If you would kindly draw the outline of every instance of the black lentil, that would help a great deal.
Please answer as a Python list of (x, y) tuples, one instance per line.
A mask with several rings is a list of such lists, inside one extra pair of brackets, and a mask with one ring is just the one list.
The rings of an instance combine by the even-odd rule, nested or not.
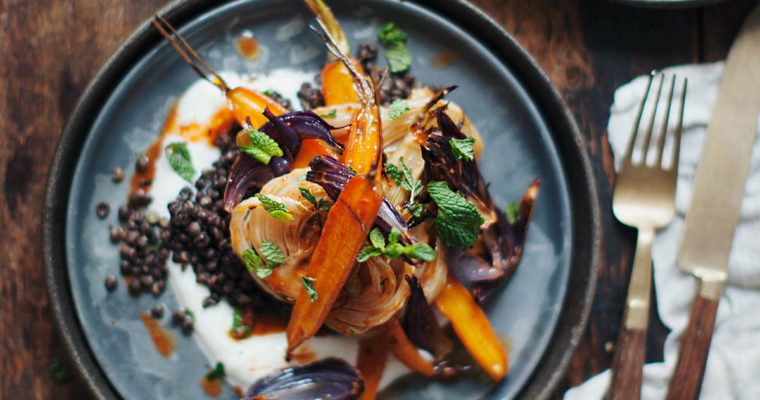
[(304, 82), (301, 86), (297, 94), (300, 104), (303, 109), (311, 109), (319, 107), (325, 105), (324, 99), (319, 84), (312, 85), (312, 83)]
[(112, 171), (111, 177), (113, 181), (113, 182), (118, 183), (122, 182), (125, 177), (124, 171), (120, 168), (118, 167), (114, 167)]
[(164, 309), (163, 305), (159, 304), (157, 304), (151, 308), (151, 314), (153, 318), (158, 319), (162, 318), (164, 313)]
[(136, 296), (140, 294), (142, 289), (142, 286), (139, 280), (134, 278), (130, 280), (128, 287), (129, 293), (134, 296)]
[(115, 290), (118, 284), (117, 278), (112, 275), (107, 275), (105, 279), (105, 286), (107, 290), (111, 291)]
[(110, 211), (110, 206), (108, 202), (103, 201), (99, 203), (98, 203), (96, 207), (96, 215), (101, 219), (107, 217)]
[(146, 155), (142, 155), (136, 160), (135, 164), (135, 168), (137, 172), (141, 173), (146, 171), (150, 163), (150, 158)]
[(274, 101), (282, 106), (289, 111), (292, 111), (292, 106), (290, 100), (287, 99), (282, 96), (279, 92), (272, 90), (267, 90), (263, 93)]

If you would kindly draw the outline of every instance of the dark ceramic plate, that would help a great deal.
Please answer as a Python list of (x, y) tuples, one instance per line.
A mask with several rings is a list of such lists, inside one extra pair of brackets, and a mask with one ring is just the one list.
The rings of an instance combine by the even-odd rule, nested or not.
[[(487, 144), (480, 163), (498, 205), (517, 198), (535, 176), (544, 180), (521, 266), (507, 288), (486, 308), (497, 331), (511, 338), (510, 373), (502, 383), (489, 386), (470, 378), (447, 382), (406, 379), (391, 387), (384, 397), (426, 399), (459, 398), (540, 398), (548, 396), (564, 372), (585, 326), (594, 289), (599, 241), (598, 210), (594, 183), (577, 128), (551, 83), (522, 48), (484, 14), (461, 0), (405, 2), (382, 0), (358, 2), (329, 1), (354, 46), (363, 34), (371, 40), (383, 22), (394, 21), (409, 33), (413, 72), (426, 84), (460, 84), (450, 98), (463, 106)], [(131, 174), (135, 158), (155, 139), (171, 103), (197, 77), (155, 32), (145, 23), (101, 70), (80, 101), (61, 139), (49, 180), (44, 221), (45, 255), (49, 289), (63, 338), (91, 391), (99, 398), (158, 399), (183, 399), (203, 397), (199, 380), (209, 365), (192, 337), (180, 337), (177, 352), (168, 360), (157, 354), (138, 315), (157, 301), (149, 296), (135, 300), (128, 296), (122, 282), (118, 291), (107, 294), (103, 284), (106, 274), (118, 274), (118, 249), (108, 241), (108, 223), (116, 221), (115, 211), (104, 221), (97, 219), (93, 210), (99, 201), (121, 204), (127, 195), (127, 184), (116, 185), (109, 180), (110, 169), (118, 165)], [(312, 17), (298, 1), (181, 1), (162, 12), (217, 69), (254, 73), (285, 66), (316, 72), (324, 60), (324, 48), (316, 36), (304, 27)], [(254, 31), (259, 42), (269, 49), (262, 61), (250, 63), (237, 56), (231, 40), (246, 28)], [(459, 56), (448, 68), (435, 68), (430, 60), (441, 51), (454, 52)], [(177, 307), (170, 289), (159, 300), (173, 309)], [(231, 390), (226, 387), (222, 398), (234, 398)], [(296, 33), (283, 39), (282, 30)]]

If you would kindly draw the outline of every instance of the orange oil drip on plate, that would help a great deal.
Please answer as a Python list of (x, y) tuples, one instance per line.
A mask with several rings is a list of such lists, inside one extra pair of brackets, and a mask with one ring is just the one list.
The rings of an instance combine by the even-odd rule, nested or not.
[(253, 37), (242, 35), (244, 36), (239, 36), (236, 40), (236, 46), (239, 53), (244, 59), (249, 60), (255, 60), (259, 58), (261, 54), (259, 45), (255, 38)]
[(149, 333), (156, 349), (161, 355), (168, 358), (172, 353), (176, 344), (174, 336), (162, 325), (149, 314), (146, 312), (141, 314), (141, 319)]

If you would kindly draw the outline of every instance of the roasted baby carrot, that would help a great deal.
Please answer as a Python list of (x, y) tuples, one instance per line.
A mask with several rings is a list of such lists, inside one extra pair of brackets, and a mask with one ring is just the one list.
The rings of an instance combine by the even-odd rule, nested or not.
[(224, 80), (201, 58), (175, 29), (171, 24), (162, 17), (155, 15), (152, 23), (174, 48), (179, 54), (200, 76), (216, 86), (221, 90), (227, 99), (228, 107), (239, 124), (245, 127), (246, 117), (250, 117), (253, 127), (258, 128), (267, 121), (263, 114), (264, 109), (268, 107), (276, 116), (287, 111), (284, 107), (267, 96), (252, 90), (241, 87), (230, 89)]
[(243, 87), (238, 87), (224, 91), (227, 100), (228, 106), (237, 121), (241, 126), (245, 126), (246, 117), (250, 117), (252, 126), (257, 129), (269, 120), (262, 114), (267, 107), (275, 115), (279, 115), (288, 111), (281, 105), (265, 95)]
[(353, 114), (347, 146), (344, 156), (344, 163), (355, 170), (357, 174), (347, 184), (328, 213), (320, 238), (313, 253), (306, 274), (303, 278), (304, 288), (297, 297), (287, 329), (288, 354), (319, 330), (339, 295), (355, 264), (357, 256), (362, 248), (375, 220), (383, 198), (383, 188), (380, 182), (381, 176), (378, 170), (381, 164), (381, 123), (375, 94), (367, 80), (350, 65), (350, 61), (338, 47), (329, 32), (318, 32), (323, 38), (329, 50), (344, 62), (353, 77), (362, 106)]
[[(352, 77), (348, 69), (341, 60), (336, 60), (326, 64), (322, 69), (321, 75), (322, 85), (322, 93), (326, 105), (335, 105), (349, 103), (354, 103), (358, 101), (358, 97), (354, 87)], [(354, 67), (361, 72), (362, 68), (356, 61), (352, 60)]]
[(395, 357), (405, 365), (411, 369), (425, 376), (430, 377), (434, 376), (434, 366), (431, 361), (425, 359), (411, 342), (404, 331), (397, 318), (393, 318), (386, 324), (387, 332), (389, 336), (389, 346), (390, 350)]
[(385, 366), (388, 347), (388, 338), (385, 336), (371, 337), (362, 339), (359, 344), (359, 352), (356, 367), (361, 372), (364, 384), (364, 391), (358, 400), (374, 400), (376, 396), (379, 383), (382, 377)]
[(452, 276), (448, 275), (446, 284), (435, 301), (436, 308), (450, 320), (457, 335), (472, 356), (494, 381), (499, 381), (506, 375), (508, 368), (507, 355), (501, 343), (494, 332), (485, 314), (475, 302), (469, 291)]
[(336, 153), (335, 150), (328, 145), (321, 139), (306, 139), (302, 141), (301, 147), (293, 163), (292, 168), (303, 168), (308, 167), (313, 158), (317, 156), (330, 156), (338, 160), (341, 160), (341, 156)]
[(365, 244), (365, 240), (375, 220), (383, 197), (382, 186), (377, 184), (375, 180), (364, 175), (356, 175), (348, 183), (329, 212), (319, 241), (313, 253), (305, 278), (311, 281), (313, 289), (301, 291), (296, 301), (287, 327), (288, 353), (312, 336), (319, 330), (343, 287), (356, 262), (356, 257)]

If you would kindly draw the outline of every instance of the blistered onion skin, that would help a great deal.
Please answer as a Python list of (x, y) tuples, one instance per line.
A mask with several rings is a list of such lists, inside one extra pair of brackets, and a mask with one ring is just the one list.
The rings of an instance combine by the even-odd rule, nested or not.
[(417, 278), (413, 276), (407, 276), (406, 280), (409, 285), (411, 290), (404, 318), (404, 328), (410, 341), (416, 346), (430, 352), (439, 361), (453, 350), (453, 343), (446, 335), (439, 325), (436, 319), (431, 306), (428, 302)]
[(334, 400), (350, 400), (359, 398), (364, 390), (364, 384), (356, 369), (340, 359), (329, 358), (300, 367), (291, 367), (281, 370), (261, 379), (249, 388), (242, 400), (310, 400), (318, 398), (328, 398)]

